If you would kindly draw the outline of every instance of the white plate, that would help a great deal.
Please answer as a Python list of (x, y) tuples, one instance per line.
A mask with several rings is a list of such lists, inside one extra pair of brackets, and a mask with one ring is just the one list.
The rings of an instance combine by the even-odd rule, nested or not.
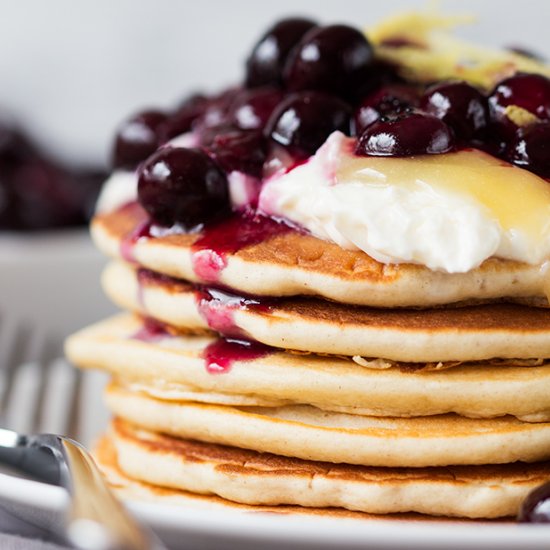
[[(171, 548), (199, 548), (203, 550), (237, 549), (242, 550), (297, 548), (304, 550), (326, 549), (351, 550), (359, 549), (384, 550), (411, 549), (436, 550), (463, 550), (467, 549), (484, 550), (523, 550), (548, 549), (550, 545), (550, 527), (507, 524), (476, 524), (444, 522), (417, 522), (336, 520), (218, 511), (205, 511), (139, 502), (128, 502), (130, 507), (138, 518), (152, 526)], [(61, 510), (66, 500), (64, 492), (58, 488), (0, 474), (0, 496), (20, 504), (31, 505), (52, 512)]]

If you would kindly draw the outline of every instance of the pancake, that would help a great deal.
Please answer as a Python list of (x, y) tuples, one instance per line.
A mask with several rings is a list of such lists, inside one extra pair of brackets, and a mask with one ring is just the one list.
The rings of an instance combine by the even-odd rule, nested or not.
[[(332, 507), (318, 508), (284, 505), (271, 506), (249, 505), (227, 500), (212, 494), (200, 494), (151, 484), (130, 477), (120, 469), (116, 452), (112, 438), (105, 435), (98, 442), (93, 453), (98, 464), (111, 487), (121, 499), (128, 501), (147, 501), (164, 505), (178, 506), (198, 510), (213, 510), (258, 514), (303, 516), (334, 519), (339, 519), (367, 521), (423, 521), (451, 521), (449, 517), (435, 516), (413, 513), (406, 513), (378, 515)], [(473, 521), (454, 517), (453, 523), (464, 521)], [(491, 520), (492, 523), (503, 520)]]
[(550, 464), (546, 462), (533, 465), (518, 463), (509, 465), (468, 467), (460, 466), (441, 468), (377, 468), (360, 466), (340, 465), (287, 458), (276, 455), (170, 437), (146, 431), (119, 420), (114, 420), (110, 436), (116, 450), (119, 467), (126, 476), (151, 485), (206, 495), (213, 494), (228, 500), (253, 506), (294, 505), (317, 508), (340, 508), (372, 514), (388, 514), (415, 512), (423, 514), (479, 518), (492, 518), (515, 515), (522, 500), (529, 491), (548, 478), (550, 474)]
[(415, 362), (466, 361), (500, 358), (550, 358), (550, 309), (503, 303), (429, 310), (381, 309), (346, 305), (310, 298), (289, 298), (263, 303), (244, 298), (236, 299), (219, 291), (198, 289), (189, 283), (148, 272), (139, 271), (125, 263), (111, 263), (103, 273), (103, 287), (109, 298), (122, 308), (149, 316), (179, 328), (206, 329), (210, 327), (221, 332), (248, 338), (278, 348), (342, 355), (380, 357), (395, 361)]
[[(150, 238), (143, 237), (148, 220), (142, 208), (135, 203), (111, 213), (97, 215), (91, 224), (92, 236), (98, 248), (111, 257), (129, 257), (142, 266), (157, 272), (194, 282), (210, 283), (215, 282), (245, 293), (270, 296), (315, 295), (344, 303), (382, 307), (430, 306), (474, 299), (486, 300), (507, 297), (545, 297), (546, 272), (540, 266), (490, 258), (479, 267), (464, 273), (449, 274), (410, 264), (382, 264), (360, 251), (344, 250), (339, 246), (293, 230), (281, 231), (256, 242), (252, 239), (242, 239), (243, 243), (219, 253), (199, 243), (204, 236), (200, 233), (161, 235)], [(225, 234), (222, 226), (219, 237), (223, 238)], [(226, 244), (230, 237), (227, 231)]]
[(106, 390), (106, 403), (113, 414), (147, 430), (208, 442), (234, 446), (309, 460), (376, 466), (407, 467), (440, 466), (459, 464), (500, 464), (518, 461), (532, 462), (550, 459), (550, 423), (524, 423), (513, 417), (503, 417), (496, 419), (469, 419), (455, 415), (445, 415), (416, 418), (372, 417), (329, 412), (307, 405), (297, 405), (278, 407), (232, 407), (181, 401), (162, 401), (112, 383)]
[(529, 421), (550, 421), (550, 365), (528, 367), (486, 363), (465, 364), (444, 370), (417, 370), (408, 365), (396, 366), (375, 360), (366, 362), (364, 367), (346, 357), (329, 357), (276, 351), (248, 360), (235, 358), (225, 372), (214, 374), (207, 369), (205, 352), (218, 341), (212, 336), (168, 335), (163, 338), (144, 341), (135, 338), (143, 329), (142, 320), (124, 314), (96, 324), (70, 337), (66, 344), (66, 354), (72, 362), (81, 367), (106, 370), (127, 384), (137, 384), (152, 394), (167, 399), (173, 398), (223, 404), (276, 406), (293, 403), (314, 405), (326, 410), (381, 416), (423, 416), (452, 412), (466, 416), (486, 418), (505, 415), (513, 415)]

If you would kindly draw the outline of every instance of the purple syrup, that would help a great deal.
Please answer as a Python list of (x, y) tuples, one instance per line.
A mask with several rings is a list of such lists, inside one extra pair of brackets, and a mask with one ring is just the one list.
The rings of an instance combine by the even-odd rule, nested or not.
[(235, 323), (234, 315), (235, 311), (253, 309), (263, 311), (270, 311), (270, 306), (266, 301), (255, 297), (241, 296), (222, 290), (214, 288), (201, 288), (195, 291), (197, 306), (200, 314), (211, 329), (216, 331), (227, 337), (238, 338), (247, 337), (246, 333)]
[(249, 361), (263, 357), (270, 353), (272, 349), (268, 346), (259, 343), (242, 340), (220, 338), (207, 346), (203, 354), (204, 359), (207, 372), (211, 374), (224, 374), (230, 371), (235, 361)]
[(151, 318), (145, 318), (143, 321), (143, 326), (134, 333), (130, 338), (136, 340), (148, 343), (154, 343), (171, 336), (164, 324)]
[(292, 230), (290, 226), (266, 216), (246, 212), (240, 213), (213, 225), (206, 227), (201, 236), (192, 246), (192, 261), (195, 274), (205, 282), (214, 283), (218, 282), (221, 273), (227, 264), (227, 255), (235, 253), (246, 247), (258, 244), (268, 239)]

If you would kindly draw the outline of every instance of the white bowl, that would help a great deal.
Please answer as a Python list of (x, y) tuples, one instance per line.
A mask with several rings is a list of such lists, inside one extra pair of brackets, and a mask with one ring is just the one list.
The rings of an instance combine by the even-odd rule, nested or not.
[(93, 246), (87, 230), (83, 228), (30, 233), (5, 233), (0, 236), (0, 320), (7, 318), (40, 328), (50, 337), (59, 341), (74, 331), (115, 311), (100, 289), (100, 274), (106, 260)]

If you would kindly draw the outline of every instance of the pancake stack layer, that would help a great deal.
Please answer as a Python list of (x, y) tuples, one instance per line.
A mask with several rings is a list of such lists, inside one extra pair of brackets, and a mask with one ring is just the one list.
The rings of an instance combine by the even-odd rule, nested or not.
[(67, 341), (67, 356), (80, 367), (105, 369), (113, 376), (105, 396), (115, 419), (98, 449), (98, 457), (122, 496), (193, 505), (302, 512), (359, 517), (407, 513), (468, 518), (513, 517), (526, 493), (550, 478), (550, 310), (545, 308), (544, 285), (537, 267), (492, 258), (466, 274), (447, 274), (408, 264), (380, 264), (361, 251), (351, 251), (285, 227), (267, 231), (260, 221), (256, 232), (238, 233), (249, 222), (236, 216), (230, 240), (227, 221), (200, 234), (143, 235), (148, 216), (136, 203), (96, 217), (91, 228), (97, 246), (114, 260), (104, 271), (103, 286), (110, 298), (127, 312), (77, 333)]

